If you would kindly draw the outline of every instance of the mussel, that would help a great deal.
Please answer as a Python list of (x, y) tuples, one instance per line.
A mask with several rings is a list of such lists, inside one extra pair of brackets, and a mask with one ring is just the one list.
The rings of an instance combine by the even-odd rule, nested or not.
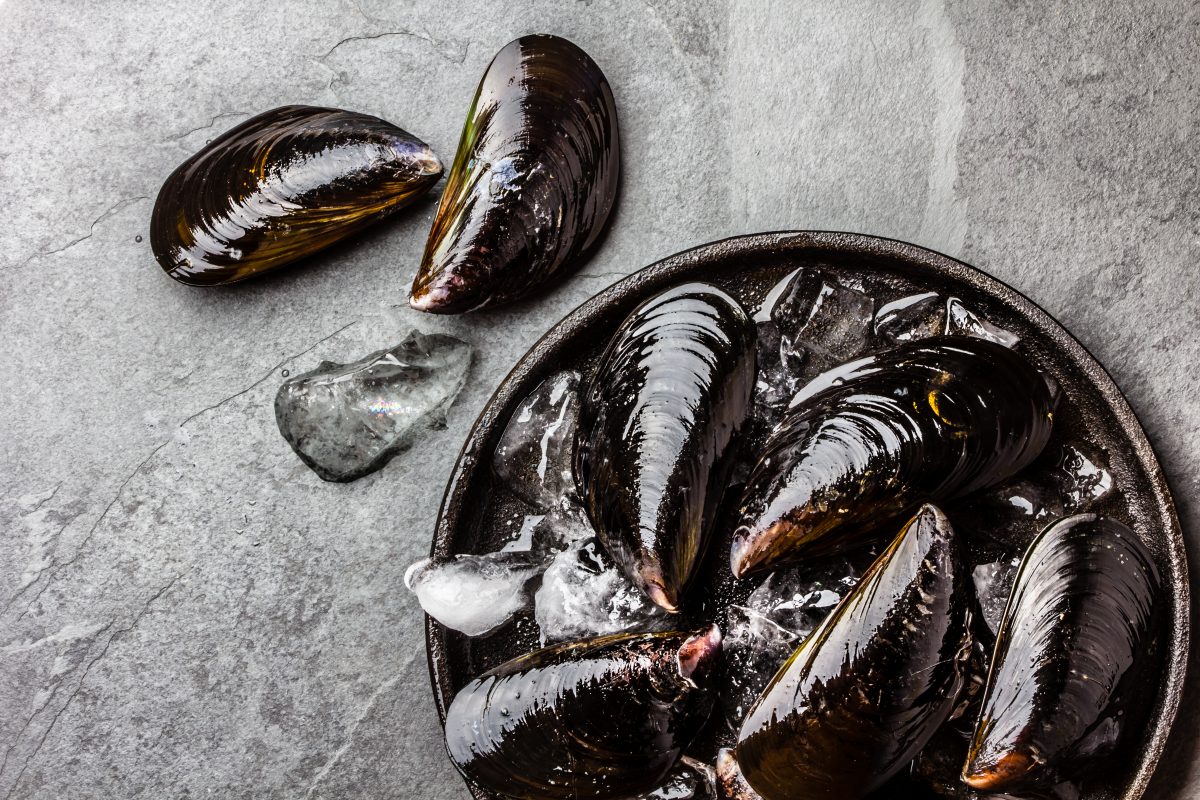
[(516, 39), (498, 52), (479, 83), (411, 293), (410, 304), (419, 311), (457, 313), (519, 299), (579, 262), (581, 256), (597, 242), (616, 198), (619, 169), (619, 140), (616, 110), (611, 88), (597, 64), (575, 44), (553, 35), (531, 35)]
[(972, 649), (969, 571), (959, 539), (940, 510), (927, 504), (909, 521), (854, 588), (780, 670), (743, 721), (735, 756), (748, 783), (766, 800), (852, 800), (863, 797), (904, 769), (954, 711), (964, 684)]
[(692, 633), (624, 634), (545, 648), (503, 664), (468, 683), (453, 700), (444, 722), (449, 758), (469, 780), (486, 789), (513, 798), (571, 798), (599, 800), (632, 796), (659, 787), (712, 710), (712, 686), (720, 666), (720, 631), (714, 626)]
[(755, 377), (754, 326), (737, 302), (715, 287), (694, 283), (670, 288), (638, 306), (621, 325), (602, 356), (584, 395), (576, 451), (576, 477), (579, 493), (606, 548), (630, 578), (663, 608), (674, 612), (697, 565), (731, 466), (731, 443), (747, 416)]
[(917, 341), (848, 363), (817, 377), (798, 394), (790, 411), (771, 434), (745, 486), (731, 552), (731, 569), (737, 577), (787, 561), (844, 550), (859, 541), (862, 533), (912, 510), (919, 502), (948, 500), (1002, 481), (1027, 465), (1041, 452), (1051, 433), (1054, 399), (1047, 381), (1024, 358), (1003, 346), (975, 338), (947, 337)]
[(1044, 530), (1026, 551), (999, 631), (988, 683), (962, 778), (970, 787), (991, 792), (1051, 786), (1088, 768), (1096, 757), (1112, 750), (1124, 732), (1137, 727), (1146, 710), (1136, 691), (1155, 658), (1159, 620), (1160, 577), (1151, 555), (1132, 530), (1113, 519), (1084, 514), (1066, 518)]
[(181, 164), (163, 184), (152, 212), (151, 247), (160, 265), (173, 279), (189, 285), (206, 286), (232, 283), (292, 262), (316, 252), (399, 210), (430, 189), (442, 175), (442, 164), (427, 144), (388, 122), (372, 116), (335, 109), (295, 105), (278, 108), (251, 118), (219, 137)]

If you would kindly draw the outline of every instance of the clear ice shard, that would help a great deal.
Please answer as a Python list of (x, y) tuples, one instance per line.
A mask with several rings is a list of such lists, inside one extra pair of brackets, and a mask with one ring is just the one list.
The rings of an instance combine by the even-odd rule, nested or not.
[(315, 370), (286, 380), (276, 394), (275, 410), (278, 429), (304, 463), (326, 481), (350, 481), (377, 470), (410, 445), (422, 430), (444, 423), (445, 413), (465, 384), (471, 360), (471, 346), (456, 338), (442, 334), (424, 334), (414, 330), (397, 347), (379, 351), (349, 365), (323, 361)]
[(496, 630), (518, 613), (529, 608), (531, 601), (529, 585), (545, 568), (545, 559), (529, 552), (501, 552), (482, 555), (459, 555), (445, 561), (421, 560), (410, 566), (405, 575), (405, 584), (417, 597), (424, 611), (448, 628), (473, 636), (480, 636)]
[(1076, 445), (1064, 445), (1057, 467), (1052, 476), (1061, 493), (1065, 510), (1069, 513), (1083, 511), (1091, 505), (1107, 496), (1113, 490), (1113, 479), (1106, 466), (1100, 458), (1088, 454)]
[(1005, 610), (1021, 561), (1018, 556), (1008, 559), (976, 566), (972, 573), (976, 592), (983, 618), (993, 634), (997, 632)]
[(759, 374), (755, 390), (756, 415), (766, 428), (773, 426), (800, 387), (815, 375), (862, 353), (869, 345), (874, 306), (874, 299), (855, 288), (844, 285), (814, 269), (800, 269), (790, 274), (771, 290), (754, 318), (757, 324)]
[(574, 444), (579, 411), (579, 390), (581, 377), (577, 372), (565, 371), (547, 378), (519, 404), (499, 440), (493, 461), (493, 468), (498, 477), (519, 497), (539, 509), (548, 509), (565, 496), (573, 496), (575, 491), (572, 464)]
[(1022, 553), (1045, 526), (1061, 518), (1066, 511), (1058, 489), (1048, 480), (1031, 480), (1025, 476), (968, 497), (956, 506), (956, 518), (962, 521), (961, 529), (971, 540), (971, 551), (991, 559), (1006, 553)]
[(726, 612), (723, 644), (726, 661), (725, 686), (722, 695), (727, 725), (734, 731), (738, 729), (744, 716), (786, 659), (854, 586), (861, 575), (860, 567), (851, 558), (834, 558), (775, 572), (750, 594), (744, 605), (731, 605)]
[(651, 791), (638, 796), (631, 800), (716, 800), (715, 771), (709, 766), (684, 756), (667, 776), (662, 785)]
[(609, 558), (595, 537), (575, 542), (557, 555), (546, 569), (535, 597), (535, 616), (544, 644), (625, 632), (667, 630), (672, 624), (670, 616), (650, 600), (624, 576)]
[(941, 297), (935, 292), (925, 292), (899, 298), (881, 306), (874, 317), (873, 330), (876, 337), (892, 343), (908, 342), (942, 334), (969, 336), (989, 340), (1011, 348), (1020, 341), (1017, 336), (983, 317), (956, 297), (948, 297), (943, 304)]

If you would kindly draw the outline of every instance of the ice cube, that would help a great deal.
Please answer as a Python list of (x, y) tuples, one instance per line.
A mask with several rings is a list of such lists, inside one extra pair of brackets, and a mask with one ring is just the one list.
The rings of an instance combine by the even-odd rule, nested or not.
[(580, 375), (572, 371), (564, 371), (548, 377), (519, 404), (499, 440), (493, 461), (494, 471), (518, 496), (540, 509), (550, 508), (564, 496), (573, 495), (575, 491), (572, 464), (576, 427), (578, 423)]
[(532, 531), (532, 549), (539, 553), (556, 553), (596, 535), (595, 530), (582, 507), (563, 499), (545, 514)]
[(457, 555), (446, 561), (421, 560), (410, 566), (405, 575), (405, 585), (415, 593), (423, 609), (444, 626), (471, 636), (480, 636), (494, 631), (530, 605), (529, 583), (545, 569), (545, 559), (532, 553), (501, 552), (482, 555)]
[(866, 561), (868, 554), (854, 558), (837, 558), (775, 572), (750, 594), (745, 604), (730, 606), (726, 611), (723, 645), (727, 666), (722, 696), (727, 724), (735, 732), (750, 707), (786, 659), (856, 584), (861, 574), (859, 562)]
[(1005, 552), (1023, 552), (1041, 530), (1047, 525), (1063, 516), (1064, 506), (1058, 488), (1039, 472), (1035, 472), (1032, 478), (1019, 478), (970, 496), (956, 505), (954, 516), (960, 523), (959, 527), (970, 543), (973, 560), (992, 559)]
[(612, 562), (597, 539), (593, 537), (577, 542), (554, 557), (543, 576), (542, 583), (535, 596), (535, 615), (544, 644), (624, 632), (664, 630), (671, 626), (671, 618), (636, 588)]
[(1011, 557), (998, 561), (976, 566), (972, 574), (977, 596), (984, 621), (993, 633), (998, 631), (1021, 561), (1020, 557)]
[(501, 552), (528, 552), (534, 550), (535, 544), (535, 533), (547, 515), (525, 515), (522, 520), (521, 524), (515, 536), (501, 548)]
[(873, 327), (874, 334), (880, 338), (893, 343), (907, 342), (926, 338), (937, 335), (944, 330), (945, 309), (937, 292), (926, 292), (913, 295), (909, 295), (887, 303), (880, 307), (874, 318)]
[(667, 776), (662, 785), (652, 791), (638, 796), (635, 800), (716, 800), (715, 774), (712, 768), (688, 757), (684, 756)]
[(806, 269), (797, 272), (770, 312), (771, 317), (780, 330), (780, 362), (783, 367), (797, 374), (801, 383), (831, 367), (852, 359), (863, 352), (869, 343), (875, 303), (874, 299), (858, 289), (843, 284), (815, 270)]
[(950, 335), (963, 335), (988, 340), (1012, 349), (1019, 341), (1018, 336), (988, 321), (970, 309), (956, 297), (952, 297), (947, 300), (945, 334)]
[(1063, 502), (1066, 512), (1075, 513), (1084, 510), (1094, 503), (1106, 497), (1113, 490), (1113, 479), (1102, 459), (1094, 455), (1090, 455), (1078, 445), (1063, 445), (1059, 462), (1053, 474), (1053, 478), (1062, 494)]
[(323, 361), (316, 370), (288, 379), (280, 386), (274, 403), (278, 429), (300, 458), (325, 481), (351, 481), (378, 469), (411, 444), (421, 430), (444, 423), (445, 412), (464, 387), (471, 359), (471, 347), (461, 340), (442, 334), (426, 335), (414, 330), (395, 348), (379, 351), (349, 365)]

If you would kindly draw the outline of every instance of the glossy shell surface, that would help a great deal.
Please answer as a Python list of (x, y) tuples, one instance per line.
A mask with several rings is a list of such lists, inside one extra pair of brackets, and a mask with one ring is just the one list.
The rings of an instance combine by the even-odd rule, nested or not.
[(1145, 680), (1155, 672), (1161, 629), (1156, 611), (1162, 582), (1152, 556), (1133, 531), (1119, 522), (1083, 513), (1050, 525), (1032, 544), (1023, 559), (998, 635), (989, 681), (964, 773), (965, 782), (979, 790), (1002, 791), (1049, 786), (1097, 767), (1096, 758), (1111, 752), (1128, 726), (1140, 727), (1146, 711)]
[[(862, 280), (881, 304), (929, 290), (954, 296), (1021, 338), (1023, 353), (1062, 388), (1051, 443), (1081, 441), (1106, 453), (1114, 481), (1113, 491), (1095, 510), (1130, 525), (1150, 550), (1162, 576), (1168, 626), (1163, 667), (1153, 683), (1147, 725), (1108, 760), (1114, 766), (1103, 787), (1084, 787), (1082, 800), (1134, 800), (1166, 790), (1150, 777), (1163, 754), (1181, 695), (1188, 650), (1189, 602), (1186, 561), (1181, 531), (1160, 466), (1131, 409), (1102, 367), (1051, 317), (1012, 288), (961, 262), (913, 245), (857, 234), (829, 232), (785, 232), (738, 237), (688, 250), (639, 271), (582, 304), (534, 345), (503, 381), (475, 423), (449, 481), (433, 537), (431, 555), (494, 551), (512, 537), (512, 516), (529, 513), (517, 498), (511, 496), (493, 479), (492, 458), (498, 439), (518, 406), (546, 377), (568, 368), (590, 377), (605, 346), (621, 322), (642, 302), (672, 286), (697, 280), (714, 284), (752, 311), (775, 285), (797, 269), (810, 266), (843, 279)], [(442, 715), (459, 689), (486, 670), (539, 646), (532, 619), (519, 619), (492, 638), (471, 640), (427, 620), (427, 639), (434, 700)], [(696, 579), (718, 601), (727, 602), (724, 585), (713, 576), (728, 575), (727, 554), (714, 546)], [(711, 764), (718, 747), (698, 741), (688, 754)], [(494, 800), (499, 796), (472, 786), (478, 800)]]
[(412, 289), (410, 303), (416, 309), (437, 313), (459, 313), (483, 306), (506, 303), (528, 295), (564, 271), (573, 268), (598, 239), (615, 201), (618, 187), (620, 151), (616, 108), (611, 88), (597, 64), (579, 48), (562, 37), (533, 35), (519, 38), (502, 48), (488, 67), (478, 87)]
[(746, 419), (755, 380), (754, 327), (743, 310), (727, 293), (706, 284), (684, 284), (651, 298), (628, 317), (614, 335), (584, 395), (576, 456), (579, 494), (605, 547), (634, 583), (664, 609), (675, 611), (698, 563), (728, 479), (732, 442)]
[(549, 647), (510, 661), (476, 678), (458, 693), (445, 718), (447, 749), (453, 763), (473, 782), (515, 798), (623, 799), (654, 788), (666, 776), (706, 719), (713, 703), (712, 687), (721, 657), (719, 632), (714, 628), (693, 633), (627, 634)]
[(734, 537), (730, 565), (737, 576), (813, 555), (825, 555), (858, 543), (861, 530), (877, 529), (921, 501), (944, 501), (990, 486), (1016, 473), (1039, 455), (1051, 436), (1053, 401), (1047, 382), (1025, 358), (1000, 345), (974, 338), (946, 337), (918, 341), (851, 362), (815, 378), (797, 398), (791, 411), (771, 434), (748, 481), (741, 502), (741, 523)]
[(905, 769), (956, 708), (966, 680), (971, 648), (971, 576), (960, 538), (938, 508), (924, 505), (873, 563), (857, 585), (785, 663), (744, 720), (735, 754), (748, 783), (767, 800), (854, 800), (865, 796)]
[(173, 279), (189, 285), (206, 286), (233, 283), (304, 258), (392, 214), (432, 188), (442, 174), (442, 163), (424, 142), (384, 120), (363, 114), (322, 107), (286, 106), (260, 114), (218, 137), (178, 167), (163, 184), (152, 212), (151, 245), (159, 264)]

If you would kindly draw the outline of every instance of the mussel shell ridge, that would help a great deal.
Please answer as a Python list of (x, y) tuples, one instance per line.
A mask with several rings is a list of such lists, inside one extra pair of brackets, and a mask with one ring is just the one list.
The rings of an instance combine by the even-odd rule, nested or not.
[(740, 524), (731, 550), (731, 569), (739, 576), (810, 555), (826, 555), (859, 543), (862, 534), (911, 511), (919, 502), (948, 500), (994, 484), (1022, 470), (1041, 452), (1051, 433), (1054, 399), (1044, 378), (1023, 357), (998, 344), (967, 337), (940, 337), (912, 343), (849, 363), (815, 378), (797, 397), (789, 413), (771, 435), (743, 493)]
[(1159, 613), (1160, 578), (1151, 555), (1132, 530), (1117, 521), (1083, 513), (1051, 525), (1032, 543), (1023, 560), (998, 633), (991, 674), (962, 778), (975, 789), (994, 791), (1048, 786), (1082, 773), (1095, 758), (1114, 749), (1124, 732), (1139, 725), (1148, 709), (1134, 700), (1146, 668), (1154, 663), (1160, 622)]
[(743, 721), (735, 754), (745, 779), (766, 800), (854, 800), (874, 791), (907, 766), (953, 713), (965, 682), (972, 647), (970, 601), (971, 577), (957, 536), (938, 508), (925, 505), (870, 567), (859, 583), (783, 666)]
[(565, 39), (547, 34), (521, 37), (502, 48), (488, 67), (476, 92), (411, 293), (410, 304), (418, 310), (437, 313), (458, 313), (523, 297), (575, 263), (598, 239), (616, 199), (619, 172), (619, 141), (616, 108), (611, 88), (599, 67), (583, 50)]
[(608, 552), (638, 586), (660, 606), (674, 612), (697, 566), (726, 483), (733, 441), (747, 416), (755, 377), (754, 326), (739, 305), (725, 293), (707, 284), (685, 284), (656, 295), (633, 311), (616, 332), (590, 381), (582, 406), (576, 459), (579, 493)]
[(631, 797), (659, 786), (708, 717), (713, 701), (711, 687), (720, 666), (720, 631), (712, 627), (692, 633), (625, 634), (549, 647), (510, 661), (470, 682), (456, 696), (447, 713), (445, 727), (447, 749), (452, 762), (469, 780), (491, 791), (514, 798), (588, 798), (599, 800)]
[(442, 163), (424, 142), (386, 121), (368, 115), (321, 107), (286, 106), (258, 115), (220, 136), (179, 166), (161, 187), (151, 218), (151, 243), (156, 259), (169, 276), (185, 284), (205, 286), (232, 283), (301, 259), (358, 231), (400, 209), (431, 188), (442, 175)]

